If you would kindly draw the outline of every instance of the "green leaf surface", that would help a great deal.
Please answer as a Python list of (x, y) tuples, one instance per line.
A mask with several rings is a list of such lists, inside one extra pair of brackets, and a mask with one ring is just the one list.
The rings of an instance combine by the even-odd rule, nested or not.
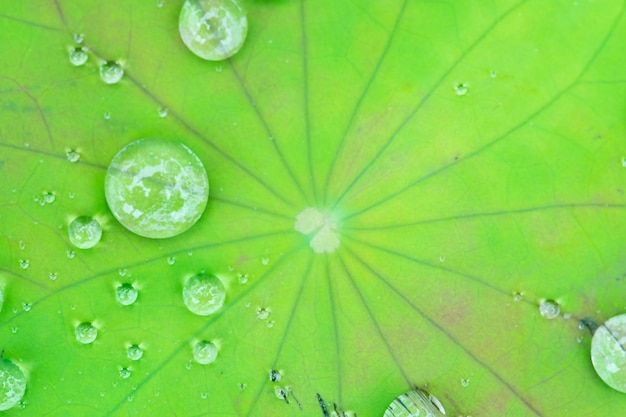
[[(594, 372), (589, 356), (591, 327), (626, 309), (626, 226), (624, 189), (626, 146), (626, 19), (623, 0), (580, 1), (242, 0), (249, 22), (248, 39), (239, 53), (225, 62), (207, 62), (193, 55), (180, 40), (177, 20), (183, 1), (25, 0), (0, 3), (0, 284), (5, 290), (0, 319), (0, 347), (29, 374), (23, 405), (3, 413), (10, 416), (324, 416), (316, 395), (362, 417), (381, 417), (390, 401), (415, 385), (428, 387), (452, 416), (621, 416), (626, 396), (604, 385)], [(184, 143), (198, 155), (207, 169), (210, 185), (209, 206), (198, 223), (180, 236), (155, 241), (130, 233), (113, 218), (104, 198), (105, 169), (122, 146), (144, 137), (163, 137)], [(226, 304), (216, 315), (194, 316), (182, 302), (183, 281), (202, 270), (217, 274), (227, 285)], [(67, 236), (69, 222), (82, 215), (97, 217), (103, 227), (103, 240), (93, 249), (74, 249)], [(307, 235), (297, 231), (296, 216), (308, 207), (321, 212), (327, 225)], [(216, 362), (204, 366), (192, 361), (195, 341), (212, 340), (220, 349)], [(112, 59), (121, 62), (126, 74), (120, 83), (108, 86), (99, 79), (99, 65)], [(137, 303), (125, 307), (115, 302), (116, 285), (131, 281), (140, 291)], [(74, 337), (75, 325), (92, 321), (100, 331), (94, 344), (82, 345)], [(76, 33), (83, 34), (89, 60), (77, 68), (68, 62)], [(546, 298), (559, 301), (562, 315), (552, 321), (541, 316), (537, 305)], [(137, 342), (146, 350), (139, 362), (127, 359), (126, 347)], [(287, 401), (276, 398), (275, 387), (289, 387)], [(269, 381), (270, 369), (282, 370), (281, 382)], [(67, 160), (70, 149), (81, 153), (78, 163)], [(54, 193), (54, 201), (46, 204), (43, 193)], [(119, 376), (125, 366), (132, 372), (129, 378)], [(339, 248), (327, 244), (338, 237)]]

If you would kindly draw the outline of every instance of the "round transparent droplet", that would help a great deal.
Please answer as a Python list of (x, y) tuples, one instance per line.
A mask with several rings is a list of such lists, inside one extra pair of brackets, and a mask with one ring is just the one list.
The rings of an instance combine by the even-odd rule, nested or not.
[(199, 158), (186, 146), (180, 143), (158, 138), (147, 138), (132, 142), (117, 153), (108, 168), (105, 178), (105, 196), (110, 209), (119, 222), (129, 230), (141, 236), (151, 238), (168, 238), (183, 233), (196, 223), (203, 213), (207, 203), (209, 191), (209, 184), (205, 168)]
[(270, 309), (269, 308), (265, 308), (261, 307), (257, 309), (257, 318), (261, 320), (264, 320), (268, 318), (270, 313)]
[(72, 250), (68, 250), (66, 253), (67, 258), (69, 259), (73, 259), (75, 256), (75, 252)]
[(107, 84), (115, 84), (119, 82), (123, 78), (124, 72), (123, 68), (118, 62), (114, 61), (107, 61), (100, 66), (100, 76), (101, 80)]
[(542, 316), (548, 319), (553, 319), (557, 318), (560, 314), (560, 305), (556, 301), (552, 300), (543, 300), (540, 304), (539, 309)]
[(144, 352), (142, 348), (138, 345), (134, 344), (127, 348), (127, 355), (130, 360), (136, 361), (142, 358)]
[(98, 330), (89, 322), (83, 322), (76, 326), (75, 331), (76, 340), (83, 344), (89, 344), (93, 342), (97, 338)]
[(218, 354), (218, 350), (216, 345), (209, 341), (204, 340), (199, 342), (195, 344), (193, 348), (193, 352), (194, 360), (198, 363), (204, 365), (212, 363), (216, 360)]
[(49, 275), (49, 279), (53, 281), (55, 281), (58, 277), (58, 273), (54, 272), (50, 272)]
[(74, 33), (73, 36), (74, 41), (79, 44), (82, 44), (84, 40), (84, 35), (79, 33)]
[(204, 316), (212, 314), (216, 312), (223, 306), (226, 296), (225, 287), (219, 278), (214, 275), (205, 273), (199, 273), (189, 278), (183, 286), (183, 299), (184, 303), (191, 312), (198, 315)]
[(163, 118), (167, 117), (169, 112), (168, 108), (163, 107), (158, 109), (158, 113), (161, 118)]
[(80, 47), (76, 47), (69, 52), (69, 59), (71, 64), (75, 66), (80, 66), (84, 65), (87, 61), (88, 59), (88, 55), (84, 48)]
[(454, 86), (455, 91), (458, 96), (462, 96), (468, 93), (468, 85), (464, 83), (460, 83)]
[(283, 400), (287, 399), (287, 392), (284, 387), (279, 386), (275, 386), (274, 390), (275, 396), (279, 399)]
[(611, 318), (602, 325), (598, 327), (593, 336), (591, 344), (591, 357), (594, 368), (599, 376), (607, 385), (616, 390), (621, 392), (626, 393), (626, 314), (622, 314)]
[(122, 305), (127, 306), (132, 304), (136, 301), (138, 297), (138, 293), (137, 289), (133, 287), (133, 285), (129, 283), (125, 283), (120, 285), (116, 288), (115, 296), (118, 303)]
[(43, 202), (47, 204), (50, 204), (54, 202), (56, 198), (55, 194), (52, 192), (44, 192), (43, 195)]
[(66, 157), (68, 161), (73, 162), (71, 163), (78, 162), (80, 159), (80, 154), (77, 150), (73, 150), (71, 149), (67, 151), (66, 152)]
[(26, 386), (26, 378), (24, 373), (18, 365), (9, 359), (0, 358), (0, 411), (8, 410), (16, 406), (21, 400), (25, 392)]
[(97, 220), (88, 216), (80, 216), (72, 221), (68, 229), (69, 241), (75, 246), (81, 249), (87, 249), (95, 247), (101, 239), (102, 235), (102, 228)]
[(131, 370), (125, 367), (120, 369), (119, 374), (121, 378), (126, 379), (130, 377), (131, 375)]
[(21, 259), (20, 258), (19, 263), (20, 268), (25, 270), (29, 268), (30, 264), (28, 259)]
[(174, 265), (176, 262), (176, 258), (174, 257), (168, 257), (167, 260), (168, 265)]
[(235, 0), (186, 0), (182, 8), (179, 19), (179, 31), (184, 44), (196, 55), (206, 60), (217, 61), (226, 59), (238, 52), (244, 43), (247, 33), (248, 25), (245, 13)]
[(245, 284), (247, 283), (249, 278), (248, 274), (245, 274), (241, 273), (237, 275), (238, 279), (238, 282), (241, 284)]
[(399, 396), (389, 405), (382, 417), (441, 417), (445, 416), (445, 410), (439, 400), (431, 394), (421, 389), (415, 389)]

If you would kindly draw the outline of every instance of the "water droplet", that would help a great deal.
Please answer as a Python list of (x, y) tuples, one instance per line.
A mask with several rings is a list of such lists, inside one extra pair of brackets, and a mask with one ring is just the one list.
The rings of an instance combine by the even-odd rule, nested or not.
[(131, 372), (129, 368), (125, 367), (124, 367), (119, 370), (119, 374), (121, 378), (126, 379), (127, 379), (131, 376)]
[(273, 328), (273, 327), (275, 323), (275, 321), (273, 320), (269, 320), (268, 322), (267, 320), (266, 326), (269, 328)]
[(158, 113), (161, 118), (164, 118), (168, 116), (168, 112), (169, 112), (168, 108), (163, 107), (158, 109)]
[(270, 260), (268, 259), (270, 258), (265, 257), (261, 259), (262, 266), (263, 265), (268, 265)]
[(43, 202), (46, 204), (50, 204), (54, 202), (56, 198), (55, 194), (52, 192), (44, 192), (43, 195)]
[(162, 8), (164, 4), (164, 1), (162, 0), (157, 0), (156, 6), (158, 7), (156, 8)]
[(523, 298), (523, 293), (521, 292), (517, 292), (513, 293), (513, 298), (515, 302), (520, 302)]
[(68, 195), (68, 196), (70, 199), (74, 199), (75, 198), (75, 194), (74, 192), (70, 192)]
[(102, 228), (97, 220), (88, 216), (80, 216), (72, 221), (68, 228), (69, 241), (75, 246), (81, 249), (87, 249), (95, 247), (101, 239), (102, 235)]
[(539, 307), (540, 312), (542, 316), (548, 319), (553, 319), (557, 318), (560, 314), (560, 306), (556, 301), (552, 300), (542, 300)]
[(125, 268), (121, 268), (117, 270), (120, 277), (124, 277), (127, 276), (128, 272), (129, 271)]
[(31, 309), (33, 304), (24, 302), (25, 303), (22, 303), (23, 310), (26, 312), (29, 312)]
[(439, 259), (439, 260), (441, 263), (445, 262), (445, 258), (444, 256), (440, 256)]
[(89, 322), (83, 322), (76, 326), (75, 331), (75, 336), (77, 341), (83, 344), (89, 344), (93, 342), (97, 338), (98, 330)]
[(122, 67), (118, 62), (114, 61), (107, 61), (100, 66), (100, 76), (101, 80), (107, 84), (115, 84), (119, 82), (122, 78), (124, 74), (124, 71)]
[(245, 390), (247, 388), (247, 384), (243, 383), (239, 383), (239, 385), (238, 386), (241, 391)]
[(204, 59), (214, 61), (223, 60), (237, 53), (244, 43), (247, 33), (248, 25), (245, 13), (235, 0), (186, 0), (182, 8), (179, 19), (179, 29), (181, 37), (186, 46), (196, 55)]
[(19, 330), (18, 327), (11, 327), (11, 332), (14, 334), (16, 334), (18, 331)]
[(468, 387), (470, 384), (470, 380), (468, 379), (462, 379), (461, 381), (461, 385), (464, 387)]
[(120, 285), (116, 288), (115, 295), (117, 302), (122, 305), (127, 306), (132, 304), (136, 301), (138, 297), (138, 293), (137, 289), (133, 287), (133, 285), (129, 283), (125, 283)]
[(458, 83), (460, 84), (456, 84), (454, 88), (456, 93), (458, 96), (462, 96), (468, 93), (468, 84), (464, 83)]
[(19, 403), (25, 393), (26, 385), (26, 378), (23, 371), (21, 369), (16, 363), (8, 359), (0, 358), (0, 411), (11, 409)]
[(53, 281), (55, 281), (58, 277), (58, 273), (54, 272), (50, 272), (49, 275), (49, 279)]
[(490, 73), (490, 77), (492, 78), (496, 78), (497, 76), (497, 72), (495, 70), (491, 70)]
[(622, 157), (621, 162), (622, 167), (626, 167), (626, 157)]
[(272, 382), (278, 382), (281, 380), (282, 376), (281, 372), (278, 370), (271, 369), (269, 372), (269, 380)]
[(411, 417), (415, 416), (436, 417), (440, 417), (445, 416), (445, 410), (439, 400), (434, 396), (421, 389), (417, 388), (399, 396), (389, 405), (382, 417)]
[(167, 260), (168, 265), (174, 265), (176, 261), (176, 258), (174, 257), (168, 257)]
[(82, 44), (84, 40), (84, 36), (83, 34), (75, 33), (74, 32), (73, 37), (74, 41), (79, 44)]
[(111, 113), (109, 112), (105, 112), (103, 115), (104, 119), (106, 120), (110, 120), (111, 116)]
[(257, 318), (261, 320), (264, 320), (268, 318), (270, 313), (270, 309), (269, 308), (265, 308), (261, 307), (257, 309)]
[(199, 342), (194, 345), (193, 350), (193, 355), (196, 362), (203, 365), (209, 364), (215, 361), (217, 357), (218, 353), (217, 346), (213, 343), (209, 341), (204, 340)]
[(20, 250), (24, 250), (25, 248), (26, 247), (24, 242), (20, 240), (18, 243), (18, 246)]
[(84, 65), (87, 61), (88, 59), (88, 55), (84, 48), (80, 47), (77, 47), (72, 49), (69, 53), (69, 59), (71, 64), (75, 66), (80, 66)]
[(247, 283), (249, 278), (248, 274), (244, 274), (240, 273), (237, 277), (238, 277), (238, 282), (241, 284), (245, 284)]
[(21, 259), (20, 258), (19, 263), (20, 268), (25, 270), (29, 268), (30, 264), (28, 259)]
[(600, 378), (610, 387), (618, 391), (626, 393), (626, 313), (612, 317), (602, 325), (598, 327), (593, 336), (591, 344), (591, 358), (593, 366)]
[(190, 149), (183, 144), (159, 138), (138, 139), (119, 151), (110, 164), (105, 177), (105, 193), (107, 202), (114, 215), (124, 227), (141, 236), (151, 238), (168, 238), (182, 233), (195, 224), (202, 214), (207, 204), (209, 189), (207, 174), (201, 161)]
[(67, 258), (69, 259), (73, 259), (75, 256), (75, 252), (72, 250), (68, 250), (66, 253)]
[(183, 286), (183, 299), (184, 303), (191, 312), (198, 315), (204, 316), (212, 314), (219, 310), (224, 303), (226, 296), (225, 287), (219, 278), (214, 275), (202, 272), (189, 278)]
[(81, 156), (79, 152), (76, 150), (74, 150), (70, 149), (66, 151), (66, 156), (67, 160), (73, 163), (77, 162), (79, 161)]
[(215, 71), (218, 73), (221, 73), (223, 71), (223, 67), (220, 65), (219, 65), (215, 67)]
[(138, 345), (134, 344), (127, 348), (127, 355), (130, 360), (136, 361), (142, 358), (144, 352), (142, 348)]

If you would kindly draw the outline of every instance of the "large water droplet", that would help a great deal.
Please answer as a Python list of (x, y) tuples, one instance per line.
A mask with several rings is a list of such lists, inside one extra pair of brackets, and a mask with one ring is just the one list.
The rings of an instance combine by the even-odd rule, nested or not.
[(417, 416), (432, 417), (440, 417), (445, 416), (445, 410), (439, 400), (434, 396), (421, 389), (417, 388), (399, 396), (389, 405), (382, 417), (413, 417)]
[(141, 236), (152, 238), (168, 238), (184, 232), (197, 222), (206, 207), (209, 191), (208, 178), (202, 162), (189, 148), (182, 144), (159, 138), (148, 138), (135, 141), (123, 148), (113, 159), (107, 171), (105, 179), (105, 193), (107, 202), (115, 217), (129, 230)]
[(612, 388), (618, 391), (626, 393), (626, 314), (622, 314), (611, 318), (602, 325), (598, 327), (593, 336), (591, 346), (591, 357), (593, 365), (597, 373), (604, 382)]
[(553, 319), (557, 318), (560, 314), (560, 306), (556, 301), (552, 300), (542, 300), (539, 307), (540, 312), (542, 316), (548, 319)]
[(100, 76), (101, 80), (107, 84), (114, 84), (119, 82), (122, 78), (124, 74), (124, 71), (122, 67), (118, 62), (114, 61), (107, 61), (100, 66)]
[(218, 354), (218, 350), (217, 346), (213, 343), (209, 341), (204, 340), (195, 344), (193, 348), (193, 355), (196, 362), (203, 365), (213, 363), (216, 359)]
[(97, 328), (93, 326), (91, 322), (83, 322), (76, 326), (75, 331), (76, 340), (83, 344), (89, 344), (93, 342), (97, 337), (98, 332)]
[(68, 229), (68, 233), (70, 241), (73, 245), (81, 249), (88, 249), (94, 247), (101, 240), (102, 234), (102, 229), (98, 221), (88, 216), (80, 216), (73, 220)]
[(88, 59), (88, 55), (84, 48), (80, 47), (76, 47), (69, 52), (69, 59), (71, 64), (75, 66), (80, 66), (84, 65), (87, 61)]
[(245, 13), (235, 0), (186, 0), (182, 8), (179, 20), (179, 29), (183, 42), (196, 55), (204, 59), (214, 61), (223, 60), (237, 53), (244, 43), (247, 33), (248, 25)]
[(25, 392), (26, 386), (26, 378), (20, 367), (12, 361), (4, 358), (0, 358), (0, 411), (11, 409), (20, 402)]
[(127, 348), (127, 355), (130, 360), (136, 361), (142, 358), (144, 352), (142, 348), (138, 345), (134, 344)]
[(118, 303), (122, 305), (127, 306), (133, 304), (137, 300), (138, 296), (138, 292), (136, 288), (134, 288), (132, 284), (128, 283), (120, 284), (116, 289), (115, 297)]
[(204, 316), (212, 314), (219, 310), (224, 303), (226, 296), (225, 287), (219, 278), (214, 275), (202, 272), (189, 278), (183, 286), (183, 299), (184, 303), (191, 312), (198, 315)]

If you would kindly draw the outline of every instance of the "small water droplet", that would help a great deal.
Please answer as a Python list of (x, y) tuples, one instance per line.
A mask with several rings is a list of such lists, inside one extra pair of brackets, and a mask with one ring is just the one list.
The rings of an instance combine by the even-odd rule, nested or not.
[(33, 304), (24, 302), (25, 303), (22, 303), (23, 310), (26, 312), (29, 312), (31, 309)]
[(203, 340), (195, 344), (193, 348), (193, 355), (196, 362), (203, 365), (209, 364), (215, 361), (218, 355), (218, 350), (217, 346), (213, 343), (207, 340)]
[(74, 192), (70, 192), (68, 195), (69, 199), (73, 199), (75, 198), (75, 194)]
[(542, 300), (539, 307), (540, 312), (542, 316), (548, 319), (553, 319), (557, 318), (560, 314), (560, 306), (556, 301), (552, 300)]
[(138, 345), (137, 344), (133, 344), (127, 348), (127, 355), (130, 360), (136, 361), (142, 358), (144, 352), (142, 348)]
[(241, 391), (245, 390), (247, 388), (247, 384), (243, 383), (239, 383), (239, 385), (238, 386)]
[(513, 298), (515, 302), (520, 302), (523, 298), (523, 293), (521, 292), (517, 292), (513, 293)]
[(18, 246), (20, 250), (24, 250), (25, 248), (26, 247), (24, 242), (20, 240), (18, 243)]
[(269, 380), (272, 382), (278, 382), (281, 380), (282, 376), (281, 372), (278, 370), (271, 369), (269, 372)]
[(73, 259), (75, 256), (75, 252), (72, 250), (68, 250), (66, 253), (67, 258), (69, 259)]
[(111, 116), (111, 113), (109, 112), (105, 112), (103, 115), (104, 119), (106, 120), (110, 120)]
[(20, 268), (25, 270), (29, 268), (30, 264), (28, 259), (21, 259), (20, 258), (19, 263)]
[(461, 381), (461, 385), (464, 387), (468, 387), (470, 384), (470, 380), (468, 379), (462, 379)]
[(219, 65), (215, 67), (215, 71), (218, 73), (221, 73), (223, 71), (223, 67), (220, 65)]
[(247, 33), (248, 25), (245, 13), (235, 0), (186, 0), (182, 8), (179, 19), (179, 31), (184, 44), (196, 55), (206, 60), (217, 61), (223, 60), (237, 53), (244, 43)]
[(192, 366), (191, 361), (190, 361), (185, 364), (185, 368), (188, 370), (191, 370)]
[(583, 339), (583, 337), (582, 336), (578, 336), (576, 339), (577, 343), (582, 343)]
[(455, 91), (458, 96), (462, 96), (468, 93), (468, 84), (464, 83), (459, 83), (454, 86)]
[(607, 385), (616, 390), (621, 392), (626, 393), (626, 314), (622, 314), (611, 318), (597, 328), (592, 338), (591, 345), (591, 358), (593, 366), (599, 376)]
[(160, 138), (146, 138), (130, 143), (117, 153), (107, 170), (105, 178), (105, 194), (107, 202), (116, 219), (130, 231), (144, 237), (153, 238), (167, 238), (181, 234), (195, 224), (203, 213), (208, 200), (209, 186), (205, 168), (196, 154), (183, 144)]
[(81, 156), (79, 152), (77, 150), (73, 149), (70, 149), (66, 151), (66, 156), (67, 160), (73, 163), (77, 162), (79, 161)]
[(287, 392), (283, 387), (279, 386), (275, 386), (274, 390), (275, 396), (279, 399), (286, 401), (287, 401)]
[(14, 334), (16, 334), (18, 331), (19, 330), (18, 327), (11, 327), (11, 332)]
[(490, 77), (492, 78), (496, 78), (497, 76), (497, 72), (495, 70), (491, 70), (490, 73)]
[(136, 288), (132, 284), (128, 283), (125, 283), (120, 285), (116, 288), (115, 295), (117, 302), (122, 305), (127, 306), (133, 304), (137, 300), (138, 296), (138, 292)]
[(74, 42), (79, 43), (77, 44), (82, 44), (84, 40), (84, 35), (79, 33), (74, 33), (73, 36)]
[(445, 262), (445, 256), (441, 256), (440, 255), (439, 260), (441, 263)]
[(8, 410), (16, 406), (21, 400), (25, 392), (26, 386), (26, 378), (21, 368), (14, 362), (5, 358), (0, 358), (0, 411)]
[(223, 306), (226, 296), (226, 291), (224, 286), (220, 279), (214, 275), (202, 272), (189, 278), (185, 283), (183, 287), (183, 299), (184, 303), (191, 312), (198, 315), (204, 316), (212, 314), (216, 312)]
[(158, 111), (159, 117), (164, 118), (168, 116), (168, 112), (169, 112), (168, 108), (164, 107), (162, 107), (158, 109)]
[(47, 191), (43, 193), (43, 202), (46, 204), (50, 204), (54, 202), (56, 198), (55, 194), (53, 192), (49, 192)]
[(87, 61), (88, 59), (88, 55), (86, 51), (83, 47), (74, 47), (69, 53), (69, 59), (71, 64), (75, 66), (80, 66), (84, 65)]
[(119, 370), (119, 374), (121, 378), (126, 379), (127, 379), (131, 376), (131, 372), (129, 368), (125, 367), (124, 367)]
[(265, 257), (261, 259), (262, 266), (263, 265), (268, 265), (270, 260), (268, 259), (270, 258)]
[(157, 0), (156, 6), (158, 7), (156, 8), (162, 8), (164, 4), (164, 0)]
[(83, 322), (76, 326), (75, 331), (75, 336), (77, 341), (83, 344), (89, 344), (93, 342), (97, 337), (98, 332), (97, 328), (93, 326), (91, 322)]
[(58, 273), (54, 272), (50, 272), (49, 275), (49, 279), (53, 281), (55, 281), (58, 277)]
[(174, 265), (176, 262), (176, 258), (174, 257), (168, 257), (167, 260), (168, 265)]
[(626, 167), (626, 157), (622, 157), (621, 162), (622, 167)]
[(273, 328), (275, 323), (275, 321), (273, 320), (268, 320), (266, 324), (268, 328)]
[(238, 277), (238, 282), (241, 284), (245, 284), (247, 283), (249, 278), (247, 274), (240, 273), (237, 277)]
[(102, 228), (97, 220), (88, 216), (81, 216), (74, 219), (68, 227), (68, 233), (70, 242), (75, 246), (81, 249), (89, 249), (94, 247), (100, 242), (102, 235)]
[(270, 313), (270, 309), (269, 308), (265, 308), (261, 307), (257, 309), (257, 318), (261, 320), (264, 320), (268, 318)]
[(107, 61), (100, 66), (100, 76), (101, 80), (107, 84), (115, 84), (119, 82), (123, 78), (124, 72), (123, 68), (118, 62), (114, 61)]

